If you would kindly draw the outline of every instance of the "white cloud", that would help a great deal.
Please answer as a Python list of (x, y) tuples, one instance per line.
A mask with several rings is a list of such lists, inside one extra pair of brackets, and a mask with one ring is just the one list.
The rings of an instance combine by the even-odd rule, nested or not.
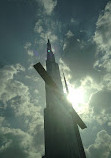
[(51, 13), (52, 13), (54, 9), (57, 4), (57, 0), (37, 0), (35, 1), (39, 1), (42, 5), (44, 8), (45, 12), (47, 15), (51, 15)]
[(104, 12), (101, 13), (96, 24), (96, 31), (93, 39), (94, 39), (95, 42), (97, 46), (97, 51), (98, 59), (95, 64), (94, 67), (96, 67), (100, 69), (100, 68), (104, 68), (106, 71), (111, 72), (111, 37), (110, 39), (111, 35), (111, 30), (110, 32), (111, 26), (111, 2), (108, 2), (105, 8)]
[[(24, 85), (25, 84), (21, 82), (16, 80), (13, 75), (18, 73), (17, 69), (18, 70), (22, 71), (25, 69), (22, 70), (20, 64), (16, 64), (15, 66), (6, 66), (2, 69), (0, 70), (1, 72), (1, 79), (0, 77), (1, 83), (0, 100), (4, 103), (5, 107), (5, 110), (8, 107), (12, 108), (14, 110), (15, 114), (16, 117), (21, 116), (23, 115), (27, 117), (34, 117), (29, 119), (31, 123), (31, 119), (34, 120), (36, 120), (37, 117), (39, 117), (42, 123), (43, 123), (43, 119), (41, 115), (40, 114), (40, 106), (35, 106), (34, 103), (31, 103), (31, 98), (28, 86)], [(20, 65), (20, 69), (19, 67)], [(38, 112), (38, 115), (37, 114)]]
[(43, 42), (47, 42), (48, 37), (50, 40), (50, 42), (54, 42), (58, 39), (56, 35), (50, 31), (46, 32), (42, 32), (40, 35), (40, 37), (44, 40), (46, 40)]
[(66, 33), (66, 37), (69, 38), (73, 37), (74, 35), (70, 30)]
[(107, 51), (110, 51), (111, 47), (111, 38), (110, 40), (111, 34), (110, 30), (111, 26), (111, 15), (110, 17), (111, 11), (111, 2), (108, 2), (106, 6), (103, 14), (101, 13), (96, 24), (96, 30), (94, 38), (94, 40), (97, 44), (99, 49), (101, 50), (99, 51), (105, 51), (103, 50)]
[(110, 126), (111, 128), (111, 122), (108, 122), (108, 126)]
[(63, 45), (63, 51), (66, 49), (67, 45), (65, 42)]
[(32, 45), (31, 42), (26, 42), (25, 46), (24, 44), (24, 48), (25, 48), (28, 55), (32, 57), (34, 56), (34, 53), (32, 49), (31, 48)]
[(59, 66), (61, 74), (62, 82), (63, 80), (63, 73), (64, 73), (66, 78), (69, 83), (71, 81), (69, 80), (73, 77), (71, 77), (71, 73), (70, 69), (62, 59), (60, 58), (59, 62)]
[(23, 157), (31, 158), (35, 158), (35, 157), (39, 158), (41, 157), (41, 153), (40, 152), (44, 152), (42, 151), (39, 152), (34, 145), (33, 142), (33, 137), (27, 133), (26, 133), (23, 131), (19, 129), (13, 129), (6, 127), (2, 127), (1, 129), (0, 127), (0, 131), (1, 143), (2, 144), (0, 148), (0, 154), (2, 158), (2, 156), (9, 157), (15, 157), (16, 154), (16, 158), (20, 158), (18, 157), (25, 158)]
[[(0, 111), (2, 115), (0, 118), (0, 134), (3, 138), (1, 142), (0, 152), (0, 156), (4, 156), (5, 153), (7, 158), (9, 156), (14, 157), (18, 153), (19, 153), (17, 158), (19, 157), (36, 158), (34, 157), (40, 158), (42, 153), (44, 152), (42, 137), (38, 144), (36, 141), (36, 145), (34, 144), (35, 138), (38, 140), (41, 135), (41, 132), (43, 132), (43, 116), (41, 113), (41, 109), (40, 105), (38, 105), (37, 101), (37, 97), (35, 102), (34, 98), (32, 101), (32, 97), (29, 90), (29, 87), (27, 86), (22, 82), (17, 80), (17, 76), (19, 71), (25, 71), (25, 69), (22, 65), (18, 64), (15, 65), (7, 66), (3, 67), (5, 68), (0, 69), (1, 77), (0, 79), (1, 83), (0, 100), (3, 104), (3, 105), (0, 109)], [(39, 91), (35, 90), (36, 94)]]
[(71, 18), (70, 22), (72, 23), (70, 24), (78, 25), (80, 23), (78, 21), (73, 18)]
[(26, 50), (30, 48), (32, 44), (30, 43), (32, 42), (26, 42), (25, 46), (24, 47)]
[[(54, 32), (55, 25), (59, 25), (60, 24), (55, 24), (55, 22), (51, 21), (51, 24), (50, 21), (49, 21), (45, 19), (40, 20), (42, 19), (40, 19), (36, 22), (34, 30), (37, 34), (38, 32), (40, 36), (39, 43), (37, 40), (37, 44), (39, 44), (42, 48), (44, 43), (45, 45), (46, 43), (48, 38), (49, 38), (51, 42), (55, 42), (58, 38), (56, 34)], [(45, 24), (46, 28), (44, 30), (43, 27)], [(51, 29), (53, 31), (50, 31)], [(49, 29), (50, 27), (50, 30)]]
[(25, 67), (18, 63), (15, 65), (16, 70), (20, 72), (21, 71), (25, 71)]
[[(40, 114), (40, 107), (35, 106), (32, 102), (31, 104), (30, 97), (31, 97), (30, 94), (28, 86), (25, 85), (21, 82), (14, 79), (14, 73), (18, 74), (17, 70), (20, 67), (16, 65), (15, 67), (13, 66), (8, 66), (1, 70), (2, 71), (1, 80), (2, 86), (1, 84), (0, 99), (3, 103), (4, 101), (5, 108), (9, 106), (13, 109), (16, 116), (22, 116), (30, 117), (30, 123), (32, 123), (38, 119), (36, 118), (40, 118), (40, 123), (43, 124), (43, 118)], [(17, 68), (16, 70), (15, 68), (16, 66)], [(35, 125), (37, 125), (36, 123)], [(39, 123), (39, 120), (38, 121)]]
[(34, 55), (33, 50), (29, 50), (27, 51), (28, 55), (33, 57)]
[[(49, 38), (51, 43), (56, 42), (58, 39), (57, 32), (61, 32), (61, 22), (58, 21), (53, 19), (53, 17), (49, 16), (46, 15), (51, 15), (54, 9), (57, 4), (57, 0), (36, 0), (40, 6), (40, 8), (38, 11), (38, 16), (39, 18), (35, 24), (34, 31), (34, 32), (38, 34), (39, 38), (38, 37), (35, 41), (35, 44), (37, 44), (39, 49), (43, 52), (48, 39)], [(40, 54), (40, 58), (42, 55), (44, 54)], [(44, 7), (44, 9), (42, 8), (43, 7)], [(42, 5), (42, 7), (41, 6)]]
[(102, 90), (103, 86), (101, 83), (96, 83), (96, 81), (94, 81), (94, 79), (90, 76), (86, 76), (85, 78), (81, 79), (81, 86), (88, 90), (93, 91), (91, 92), (96, 92)]
[(110, 106), (111, 98), (110, 100), (111, 92), (111, 54), (111, 16), (111, 1), (109, 1), (106, 6), (105, 9), (100, 15), (96, 24), (96, 31), (94, 36), (94, 40), (97, 46), (97, 50), (96, 57), (97, 59), (94, 65), (94, 69), (95, 68), (101, 72), (102, 72), (101, 85), (102, 83), (103, 90), (92, 96), (91, 103), (92, 101), (91, 106), (93, 107), (95, 118), (100, 125), (107, 124), (105, 125), (110, 126), (111, 124), (111, 120), (110, 122), (111, 114), (110, 116), (111, 110)]
[(102, 90), (100, 91), (96, 92), (98, 93), (93, 94), (90, 100), (89, 104), (90, 106), (93, 110), (94, 117), (97, 122), (101, 125), (105, 124), (108, 125), (111, 121), (111, 107), (110, 105), (111, 99), (110, 95), (111, 97), (111, 91), (109, 90)]
[(103, 79), (103, 83), (104, 87), (108, 89), (109, 90), (111, 90), (111, 74), (109, 73), (108, 73), (104, 75)]
[(39, 33), (43, 32), (43, 22), (40, 18), (36, 23), (34, 29), (34, 31)]
[(103, 130), (99, 132), (98, 131), (97, 136), (95, 140), (94, 144), (90, 145), (86, 150), (87, 157), (90, 158), (95, 158), (93, 157), (97, 158), (95, 157), (100, 158), (109, 158), (109, 157), (111, 150), (111, 135), (108, 134), (107, 131)]
[[(12, 86), (11, 88), (10, 86), (12, 78), (13, 80), (14, 75), (18, 73), (20, 71), (25, 71), (25, 69), (22, 65), (18, 64), (14, 65), (16, 66), (10, 65), (12, 66), (4, 66), (1, 70), (0, 68), (1, 79), (0, 77), (1, 88), (0, 95), (0, 99), (3, 99), (4, 102), (9, 98), (13, 96), (13, 97), (15, 96), (14, 92), (18, 90), (16, 88), (19, 88), (17, 84), (20, 84), (16, 82), (15, 86), (16, 84), (16, 87), (15, 88), (13, 87), (14, 89), (13, 94), (8, 93), (8, 89), (10, 91), (12, 90)], [(4, 97), (7, 95), (8, 98)], [(13, 83), (11, 84), (13, 85)], [(10, 90), (9, 88), (10, 87)]]
[(92, 98), (92, 94), (93, 95), (99, 91), (102, 90), (103, 86), (101, 83), (96, 83), (96, 81), (90, 76), (86, 76), (86, 77), (80, 80), (80, 85), (84, 90), (84, 100), (87, 105), (87, 106), (89, 109), (89, 115), (91, 113), (92, 115), (92, 105), (91, 107), (89, 106), (91, 98)]

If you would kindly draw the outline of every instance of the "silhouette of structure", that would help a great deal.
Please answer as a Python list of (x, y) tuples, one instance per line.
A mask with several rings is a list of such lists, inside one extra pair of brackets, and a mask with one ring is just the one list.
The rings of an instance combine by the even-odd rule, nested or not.
[[(72, 106), (67, 100), (63, 92), (63, 89), (60, 76), (59, 67), (57, 63), (55, 62), (55, 58), (53, 53), (51, 47), (50, 41), (48, 39), (47, 48), (47, 54), (46, 67), (47, 71), (44, 69), (40, 63), (35, 64), (34, 67), (43, 79), (45, 81), (46, 97), (46, 107), (44, 110), (44, 125), (45, 145), (45, 154), (42, 158), (86, 158), (79, 131), (78, 126), (79, 125), (81, 129), (87, 128), (86, 127), (86, 126), (82, 120), (76, 112), (72, 107)], [(64, 75), (64, 79), (66, 87), (68, 93), (68, 89), (65, 77)]]

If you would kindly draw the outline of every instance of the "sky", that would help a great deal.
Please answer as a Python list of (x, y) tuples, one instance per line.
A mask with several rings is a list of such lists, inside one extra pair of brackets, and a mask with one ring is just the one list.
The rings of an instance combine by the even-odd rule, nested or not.
[(49, 38), (51, 42), (53, 51), (55, 55), (56, 61), (59, 65), (61, 74), (61, 78), (63, 82), (63, 78), (62, 71), (65, 74), (69, 89), (70, 94), (69, 99), (73, 106), (87, 126), (87, 129), (82, 130), (80, 129), (81, 136), (86, 154), (87, 158), (111, 158), (111, 79), (111, 23), (111, 1), (107, 0), (46, 0), (1, 0), (0, 3), (0, 69), (0, 158), (40, 158), (44, 153), (44, 120), (43, 111), (46, 105), (45, 100), (45, 85), (43, 81), (34, 69), (33, 65), (38, 62), (41, 62), (45, 69), (47, 39)]

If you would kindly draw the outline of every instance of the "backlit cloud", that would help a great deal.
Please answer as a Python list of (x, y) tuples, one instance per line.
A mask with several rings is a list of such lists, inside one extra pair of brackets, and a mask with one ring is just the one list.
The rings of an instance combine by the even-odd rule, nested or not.
[(103, 130), (99, 132), (98, 131), (97, 136), (95, 140), (94, 144), (90, 145), (88, 148), (87, 150), (86, 148), (86, 153), (88, 158), (92, 158), (96, 157), (101, 158), (108, 158), (110, 154), (111, 150), (111, 135), (108, 134), (107, 131)]
[(96, 31), (94, 36), (94, 40), (97, 46), (97, 53), (98, 59), (95, 63), (94, 67), (103, 68), (107, 71), (110, 72), (111, 70), (111, 58), (110, 60), (111, 52), (111, 30), (110, 32), (111, 24), (111, 2), (109, 1), (106, 6), (105, 9), (100, 15), (96, 24)]
[[(0, 121), (1, 125), (0, 130), (1, 140), (2, 145), (0, 148), (0, 154), (3, 158), (9, 156), (14, 157), (15, 153), (16, 153), (18, 157), (20, 157), (35, 158), (35, 157), (39, 158), (44, 151), (43, 143), (43, 139), (39, 140), (39, 135), (40, 137), (42, 132), (43, 133), (43, 116), (41, 113), (41, 108), (37, 103), (37, 98), (36, 100), (32, 100), (29, 89), (29, 87), (22, 82), (17, 80), (17, 77), (23, 70), (25, 74), (25, 69), (22, 65), (18, 64), (14, 65), (10, 65), (4, 66), (1, 70), (0, 68), (1, 75), (1, 79), (0, 77), (1, 82), (0, 101), (0, 115), (1, 113)], [(35, 142), (35, 137), (37, 142)]]

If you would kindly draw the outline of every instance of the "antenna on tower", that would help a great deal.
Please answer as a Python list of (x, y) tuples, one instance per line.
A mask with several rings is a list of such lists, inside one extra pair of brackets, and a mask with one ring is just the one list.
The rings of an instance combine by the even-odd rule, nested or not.
[(64, 81), (67, 94), (69, 93), (69, 91), (66, 79), (64, 73), (63, 71), (63, 73)]

